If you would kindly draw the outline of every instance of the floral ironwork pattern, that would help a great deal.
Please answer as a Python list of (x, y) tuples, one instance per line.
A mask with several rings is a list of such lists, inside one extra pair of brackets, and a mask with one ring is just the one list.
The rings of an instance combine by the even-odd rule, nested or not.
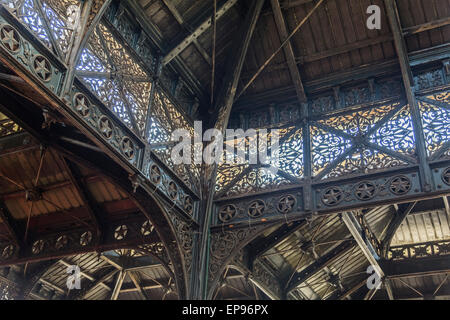
[(335, 178), (346, 175), (370, 172), (383, 169), (406, 165), (410, 162), (415, 161), (415, 142), (411, 115), (408, 106), (404, 106), (399, 103), (395, 103), (375, 107), (356, 112), (339, 115), (317, 121), (315, 126), (311, 127), (313, 170), (315, 176), (319, 175), (323, 178)]
[(146, 117), (150, 97), (151, 81), (143, 69), (132, 57), (121, 43), (115, 39), (110, 30), (104, 25), (101, 22), (90, 37), (88, 45), (82, 52), (80, 60), (77, 66), (78, 75), (92, 90), (122, 121), (139, 135), (144, 136)]
[[(450, 90), (425, 97), (431, 102), (429, 103), (422, 101), (419, 102), (422, 117), (422, 121), (428, 155), (431, 156), (443, 147), (444, 144), (450, 140)], [(449, 107), (447, 109), (439, 106), (439, 104), (445, 104)], [(436, 104), (431, 104), (432, 100), (436, 102)]]
[(75, 31), (78, 26), (82, 2), (79, 0), (65, 0), (61, 1), (49, 0), (2, 0), (0, 2), (4, 5), (34, 33), (46, 46), (63, 59), (68, 55), (75, 40)]
[(315, 127), (311, 127), (311, 144), (313, 167), (313, 173), (316, 175), (320, 173), (326, 166), (334, 161), (348, 149), (351, 147), (351, 141), (335, 134), (327, 132), (325, 130)]
[(450, 241), (440, 241), (438, 242), (433, 242), (417, 244), (413, 244), (391, 247), (388, 253), (388, 259), (396, 261), (399, 260), (412, 259), (416, 259), (437, 256), (450, 255)]

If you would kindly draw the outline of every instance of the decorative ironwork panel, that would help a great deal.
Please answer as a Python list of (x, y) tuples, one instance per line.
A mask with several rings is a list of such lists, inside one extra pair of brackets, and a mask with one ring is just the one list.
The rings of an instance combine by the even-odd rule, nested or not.
[(186, 129), (190, 134), (192, 139), (194, 135), (194, 129), (192, 125), (182, 113), (177, 108), (173, 102), (163, 90), (159, 88), (155, 94), (150, 114), (150, 128), (148, 141), (152, 147), (152, 151), (163, 161), (174, 170), (177, 175), (186, 183), (195, 187), (199, 186), (200, 176), (200, 165), (194, 164), (194, 153), (191, 151), (191, 163), (175, 165), (171, 158), (171, 154), (173, 143), (170, 138), (173, 131), (179, 129)]
[[(97, 236), (93, 230), (84, 228), (82, 229), (36, 237), (30, 239), (31, 246), (19, 249), (16, 244), (4, 244), (0, 245), (0, 263), (6, 265), (25, 257), (31, 257), (35, 258), (51, 256), (60, 253), (67, 255), (71, 252), (75, 253), (79, 251), (87, 252), (90, 250), (95, 251), (99, 245)], [(139, 221), (122, 221), (108, 227), (104, 232), (104, 240), (100, 245), (106, 245), (114, 248), (127, 247), (131, 244), (134, 246), (154, 242), (157, 237), (155, 231), (150, 230), (147, 220)]]
[(350, 183), (339, 183), (326, 185), (323, 189), (319, 186), (314, 187), (316, 194), (316, 208), (324, 208), (349, 207), (356, 204), (369, 201), (386, 199), (414, 194), (419, 194), (421, 190), (419, 178), (417, 173), (406, 173), (393, 176), (390, 178), (376, 178), (366, 181), (358, 181)]
[(429, 257), (449, 255), (450, 253), (450, 241), (438, 241), (436, 242), (422, 243), (390, 247), (387, 256), (388, 260), (394, 260), (394, 261), (410, 259), (417, 259)]
[(294, 190), (291, 192), (287, 192), (283, 193), (279, 192), (261, 197), (253, 196), (249, 198), (239, 199), (232, 201), (217, 202), (215, 207), (216, 217), (215, 225), (230, 224), (239, 222), (248, 223), (264, 221), (270, 220), (271, 218), (278, 217), (285, 215), (287, 216), (299, 212), (303, 210), (303, 196), (300, 190)]
[(77, 83), (72, 87), (71, 94), (66, 103), (78, 117), (78, 118), (92, 127), (105, 142), (111, 146), (129, 162), (137, 167), (139, 159), (143, 151), (142, 143), (135, 138), (131, 133), (124, 129), (115, 117), (98, 101), (84, 88), (82, 84)]
[(322, 178), (336, 178), (351, 174), (367, 173), (378, 170), (407, 165), (408, 163), (415, 162), (415, 143), (411, 115), (408, 106), (404, 106), (399, 103), (394, 103), (374, 107), (355, 112), (338, 115), (314, 122), (311, 128), (311, 135), (313, 170), (313, 174)]
[(311, 129), (311, 148), (313, 167), (313, 174), (316, 175), (323, 171), (326, 167), (328, 165), (332, 163), (347, 150), (352, 146), (350, 140), (333, 133), (326, 132), (325, 130), (312, 126)]
[(376, 171), (376, 170), (408, 165), (408, 162), (396, 158), (374, 149), (357, 149), (355, 152), (348, 156), (331, 170), (329, 174), (325, 175), (324, 178), (338, 178), (347, 175), (365, 173)]
[(124, 46), (116, 40), (110, 30), (104, 25), (100, 23), (91, 36), (89, 40), (88, 45), (82, 52), (80, 60), (77, 65), (78, 75), (107, 106), (127, 125), (133, 130), (138, 129), (137, 133), (143, 136), (152, 83), (144, 70), (132, 57)]
[[(428, 155), (433, 156), (437, 151), (442, 151), (443, 156), (450, 157), (450, 146), (447, 145), (450, 140), (450, 91), (444, 91), (431, 95), (425, 97), (429, 103), (424, 101), (419, 101), (420, 108), (422, 117), (422, 121), (426, 144)], [(446, 109), (441, 105), (447, 105)], [(445, 150), (441, 150), (441, 148), (445, 148)]]
[(432, 88), (441, 86), (445, 84), (445, 79), (444, 75), (443, 68), (439, 69), (437, 69), (425, 72), (420, 74), (415, 77), (414, 78), (415, 88), (417, 91), (422, 90), (424, 90)]
[(35, 39), (30, 35), (26, 34), (19, 22), (12, 17), (8, 13), (4, 8), (0, 7), (1, 11), (0, 22), (0, 46), (8, 55), (12, 57), (31, 73), (39, 82), (56, 94), (57, 94), (64, 76), (64, 67), (58, 62), (54, 60), (52, 55), (44, 52), (34, 43)]
[(231, 264), (233, 266), (243, 273), (247, 277), (252, 280), (260, 286), (266, 290), (277, 299), (281, 299), (282, 295), (282, 289), (280, 284), (277, 279), (276, 275), (258, 260), (254, 261), (253, 270), (249, 270), (245, 264), (244, 257), (244, 250), (241, 250), (236, 256)]
[(107, 9), (104, 16), (116, 29), (123, 38), (145, 64), (145, 67), (155, 73), (156, 63), (156, 59), (151, 44), (151, 40), (147, 37), (145, 32), (139, 28), (133, 20), (124, 12), (123, 8), (118, 9), (112, 4)]
[(211, 293), (225, 268), (228, 264), (244, 246), (262, 231), (268, 227), (266, 226), (256, 226), (247, 228), (233, 230), (229, 230), (222, 232), (213, 232), (211, 235), (210, 256), (208, 274), (208, 291)]
[(63, 59), (68, 55), (75, 39), (75, 31), (79, 26), (82, 1), (76, 0), (66, 0), (62, 1), (48, 0), (2, 0), (0, 2), (4, 5), (34, 33), (46, 46)]
[[(266, 190), (277, 187), (298, 183), (303, 176), (303, 145), (302, 130), (294, 127), (284, 128), (279, 130), (279, 147), (272, 149), (272, 132), (267, 133), (267, 145), (260, 145), (254, 150), (251, 145), (256, 146), (257, 136), (246, 136), (243, 138), (238, 138), (224, 142), (223, 160), (218, 167), (218, 173), (216, 181), (216, 192), (221, 195), (231, 196), (236, 195)], [(249, 164), (249, 157), (261, 151), (266, 152), (267, 158), (267, 164)], [(233, 153), (229, 155), (228, 144), (232, 146)], [(244, 150), (244, 155), (238, 152)], [(257, 134), (261, 137), (261, 132)]]
[(196, 209), (197, 203), (184, 189), (184, 188), (171, 177), (167, 171), (166, 173), (167, 168), (164, 168), (159, 162), (154, 160), (150, 158), (146, 163), (143, 172), (144, 174), (150, 181), (155, 187), (155, 191), (158, 190), (163, 193), (170, 202), (184, 212), (189, 216), (193, 216)]
[(408, 106), (404, 106), (396, 114), (373, 133), (370, 137), (369, 141), (378, 145), (394, 151), (404, 153), (413, 156), (415, 155), (415, 142), (411, 114)]

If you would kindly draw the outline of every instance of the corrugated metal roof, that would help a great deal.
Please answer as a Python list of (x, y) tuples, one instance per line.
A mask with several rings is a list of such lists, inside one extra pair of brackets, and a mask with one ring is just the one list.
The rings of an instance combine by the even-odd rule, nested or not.
[(399, 245), (417, 243), (434, 241), (439, 240), (446, 240), (450, 239), (450, 215), (443, 209), (437, 210), (416, 213), (408, 215), (394, 236), (391, 244), (392, 246)]

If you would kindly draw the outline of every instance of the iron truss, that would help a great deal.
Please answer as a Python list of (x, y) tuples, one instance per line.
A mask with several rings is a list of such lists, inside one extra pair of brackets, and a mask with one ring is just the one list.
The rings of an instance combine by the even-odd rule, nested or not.
[[(191, 121), (180, 112), (157, 82), (151, 68), (147, 71), (138, 64), (135, 51), (127, 52), (128, 44), (120, 43), (111, 34), (121, 34), (116, 30), (110, 31), (103, 20), (94, 25), (89, 23), (100, 18), (95, 14), (104, 14), (105, 9), (93, 8), (85, 27), (77, 26), (82, 29), (90, 29), (91, 33), (86, 35), (86, 47), (78, 49), (80, 59), (75, 66), (65, 64), (66, 57), (58, 50), (63, 44), (54, 42), (57, 37), (53, 33), (61, 27), (59, 24), (68, 24), (71, 16), (61, 16), (60, 12), (64, 12), (64, 6), (72, 5), (76, 2), (52, 4), (56, 8), (31, 1), (18, 2), (6, 1), (1, 7), (1, 39), (2, 60), (24, 77), (28, 83), (35, 85), (67, 116), (85, 132), (89, 132), (97, 143), (107, 148), (130, 174), (131, 179), (136, 188), (144, 181), (149, 184), (151, 189), (166, 202), (173, 204), (184, 219), (192, 221), (198, 199), (197, 188), (197, 177), (193, 177), (196, 168), (187, 173), (187, 169), (171, 166), (166, 145), (170, 136), (170, 130), (184, 126), (189, 129)], [(38, 18), (43, 14), (54, 15), (58, 25), (50, 26), (42, 22), (47, 20)], [(154, 94), (152, 98), (148, 96), (146, 102), (136, 101), (137, 89)], [(126, 78), (137, 74), (126, 75), (122, 73), (124, 69), (136, 72), (143, 78), (133, 82)], [(46, 126), (55, 121), (53, 112), (46, 109)], [(161, 119), (155, 119), (141, 107), (149, 109), (153, 101), (153, 114), (161, 115)], [(117, 90), (110, 100), (105, 100), (105, 90)], [(117, 56), (100, 56), (109, 51), (117, 54)], [(100, 58), (88, 51), (94, 47)], [(137, 52), (149, 54), (149, 48)], [(96, 68), (103, 68), (105, 72), (95, 72)], [(160, 143), (159, 147), (149, 147), (155, 143)], [(137, 125), (136, 120), (145, 121)], [(175, 168), (179, 172), (174, 172), (170, 167)], [(114, 75), (106, 75), (106, 70)], [(144, 55), (147, 60), (153, 57)], [(71, 74), (71, 68), (77, 69)], [(63, 52), (71, 50), (67, 47)]]
[[(441, 196), (450, 192), (450, 144), (449, 140), (450, 114), (450, 70), (446, 61), (441, 67), (416, 74), (413, 80), (417, 105), (410, 105), (398, 78), (381, 81), (368, 80), (366, 85), (344, 89), (334, 88), (332, 93), (312, 98), (307, 103), (275, 109), (271, 108), (253, 118), (239, 117), (239, 127), (279, 127), (282, 133), (277, 174), (269, 174), (259, 165), (219, 166), (210, 246), (209, 287), (214, 287), (224, 266), (240, 253), (243, 247), (268, 228), (308, 217), (360, 209), (384, 204), (408, 202)], [(192, 132), (192, 121), (176, 98), (168, 73), (164, 71), (159, 57), (145, 31), (135, 32), (123, 8), (110, 7), (108, 2), (94, 1), (83, 15), (79, 1), (15, 1), (3, 0), (0, 10), (0, 60), (50, 101), (51, 109), (44, 108), (45, 126), (49, 127), (63, 119), (76, 127), (128, 172), (134, 189), (141, 188), (158, 199), (166, 209), (182, 246), (188, 271), (192, 257), (192, 249), (200, 197), (200, 172), (197, 166), (174, 166), (170, 160), (169, 136), (174, 129), (185, 128)], [(33, 247), (25, 255), (39, 257), (61, 249), (70, 241), (82, 247), (89, 230), (81, 230), (65, 235), (33, 240)], [(126, 223), (110, 228), (105, 246), (114, 245), (129, 235)], [(9, 244), (1, 247), (2, 259), (11, 259), (16, 249)], [(380, 245), (359, 218), (363, 231), (380, 254)], [(272, 296), (280, 296), (279, 283), (270, 283)], [(257, 263), (264, 284), (270, 272)], [(73, 25), (77, 14), (82, 15), (82, 25)], [(2, 131), (13, 130), (2, 122)], [(121, 240), (115, 236), (126, 232)], [(142, 234), (133, 236), (141, 240)]]

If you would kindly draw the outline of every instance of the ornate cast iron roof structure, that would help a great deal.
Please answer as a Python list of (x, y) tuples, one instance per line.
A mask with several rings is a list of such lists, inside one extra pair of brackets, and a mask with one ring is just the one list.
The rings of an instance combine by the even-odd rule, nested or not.
[[(356, 299), (450, 299), (450, 89), (450, 0), (104, 0), (0, 0), (0, 299), (284, 299), (331, 300)], [(279, 149), (265, 162), (252, 163), (236, 149), (227, 150), (219, 164), (196, 163), (193, 153), (189, 163), (177, 163), (171, 155), (176, 142), (171, 140), (172, 133), (182, 128), (194, 137), (195, 121), (202, 121), (203, 129), (253, 129), (274, 142), (274, 129), (279, 129)], [(369, 29), (366, 24), (370, 4), (380, 8), (380, 29)], [(248, 149), (255, 137), (226, 140), (224, 146), (239, 141)], [(380, 287), (369, 286), (370, 269), (376, 274)], [(242, 161), (229, 164), (227, 157)], [(279, 170), (266, 170), (270, 164)]]

